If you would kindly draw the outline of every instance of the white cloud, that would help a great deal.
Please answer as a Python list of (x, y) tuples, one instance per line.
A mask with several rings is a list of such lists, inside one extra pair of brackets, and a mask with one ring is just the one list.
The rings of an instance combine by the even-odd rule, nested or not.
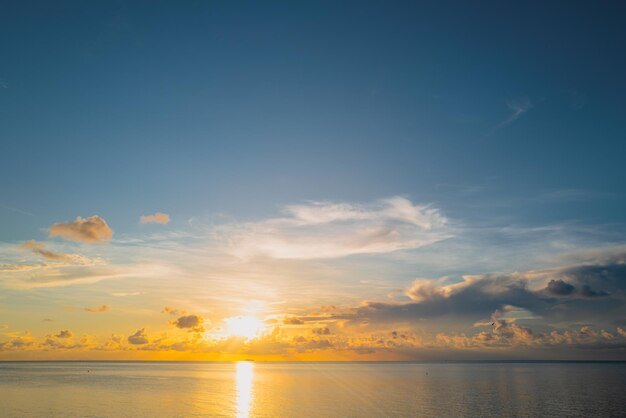
[(447, 220), (437, 209), (423, 205), (416, 205), (406, 198), (400, 197), (394, 197), (366, 205), (348, 203), (312, 202), (302, 205), (292, 205), (285, 208), (283, 217), (273, 218), (258, 222), (228, 225), (219, 230), (230, 242), (232, 254), (244, 257), (259, 255), (285, 259), (309, 259), (336, 258), (359, 254), (387, 253), (399, 250), (419, 248), (453, 236)]
[(533, 107), (533, 105), (529, 98), (525, 97), (518, 100), (511, 100), (507, 101), (507, 105), (512, 112), (510, 116), (492, 129), (492, 133), (507, 126), (515, 121), (528, 111)]

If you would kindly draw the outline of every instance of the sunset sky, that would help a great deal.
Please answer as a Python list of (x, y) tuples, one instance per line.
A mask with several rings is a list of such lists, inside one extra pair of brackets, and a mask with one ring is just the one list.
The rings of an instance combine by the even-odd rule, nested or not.
[(293, 1), (83, 2), (4, 2), (0, 19), (0, 359), (315, 360), (608, 359), (626, 359), (626, 53), (626, 33), (619, 2), (445, 2)]

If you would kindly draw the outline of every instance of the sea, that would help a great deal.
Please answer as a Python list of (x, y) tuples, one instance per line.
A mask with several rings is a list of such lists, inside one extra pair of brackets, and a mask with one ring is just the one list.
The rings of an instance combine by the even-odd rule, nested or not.
[(589, 363), (579, 362), (366, 363), (166, 362), (0, 362), (0, 417), (247, 417), (626, 417), (626, 363), (602, 362)]

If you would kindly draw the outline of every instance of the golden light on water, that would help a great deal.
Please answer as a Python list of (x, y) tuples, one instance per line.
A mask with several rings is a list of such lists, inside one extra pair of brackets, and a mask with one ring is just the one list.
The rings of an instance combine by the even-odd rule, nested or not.
[(249, 417), (253, 396), (252, 388), (254, 373), (254, 364), (251, 362), (238, 362), (236, 365), (236, 389), (237, 393), (236, 404), (236, 417), (241, 418), (245, 418)]

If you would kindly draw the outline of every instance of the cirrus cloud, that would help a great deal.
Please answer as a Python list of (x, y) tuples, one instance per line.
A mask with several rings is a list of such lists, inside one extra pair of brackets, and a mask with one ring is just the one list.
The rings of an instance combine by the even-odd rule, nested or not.
[(34, 240), (29, 240), (20, 245), (20, 248), (24, 250), (29, 250), (38, 255), (48, 260), (71, 263), (72, 264), (80, 264), (85, 265), (94, 264), (94, 260), (88, 258), (78, 254), (70, 254), (54, 252), (46, 249), (46, 244), (42, 242), (38, 242)]
[(86, 311), (92, 313), (106, 312), (109, 310), (109, 306), (104, 304), (99, 307), (87, 307), (83, 309)]
[(448, 238), (453, 235), (447, 219), (439, 210), (427, 205), (417, 205), (403, 197), (396, 196), (369, 204), (336, 203), (330, 202), (311, 202), (307, 204), (287, 206), (284, 210), (284, 216), (256, 222), (223, 226), (220, 231), (230, 242), (233, 255), (244, 257), (261, 255), (279, 259), (329, 259), (361, 254), (379, 254), (422, 247)]

